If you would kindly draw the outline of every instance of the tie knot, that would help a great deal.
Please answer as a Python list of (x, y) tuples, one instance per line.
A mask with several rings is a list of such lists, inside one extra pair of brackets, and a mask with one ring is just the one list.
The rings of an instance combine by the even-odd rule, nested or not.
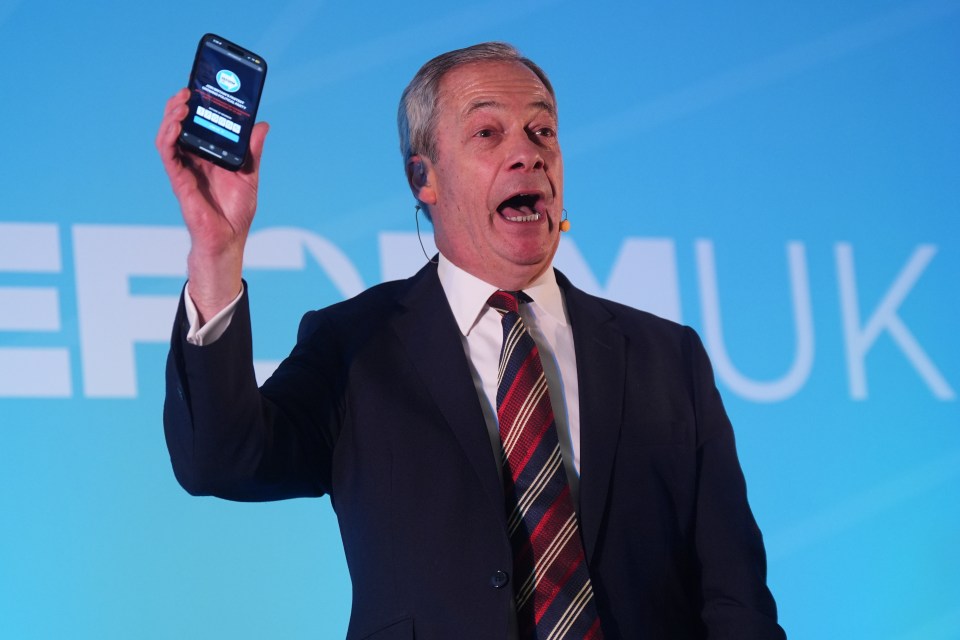
[(488, 304), (502, 314), (511, 313), (518, 313), (519, 305), (518, 297), (523, 296), (522, 292), (498, 290), (488, 299)]

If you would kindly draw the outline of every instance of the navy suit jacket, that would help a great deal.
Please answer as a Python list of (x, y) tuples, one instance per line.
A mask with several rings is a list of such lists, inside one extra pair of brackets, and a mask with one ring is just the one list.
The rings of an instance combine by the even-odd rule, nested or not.
[[(249, 501), (329, 494), (338, 518), (354, 591), (348, 639), (506, 639), (513, 586), (502, 584), (513, 568), (497, 464), (460, 336), (432, 263), (410, 279), (378, 285), (352, 299), (303, 316), (296, 347), (259, 391), (253, 373), (249, 311), (244, 297), (227, 332), (212, 345), (198, 347), (185, 343), (186, 319), (181, 302), (168, 363), (164, 422), (175, 475), (189, 493)], [(766, 581), (762, 538), (749, 508), (733, 437), (703, 346), (691, 329), (579, 291), (558, 273), (573, 330), (580, 391), (581, 440), (580, 527), (602, 626), (606, 639), (783, 639)]]

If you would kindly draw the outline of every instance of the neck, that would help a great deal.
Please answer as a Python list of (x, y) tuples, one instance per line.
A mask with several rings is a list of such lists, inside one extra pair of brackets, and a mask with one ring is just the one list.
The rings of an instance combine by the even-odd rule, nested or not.
[(444, 254), (444, 258), (461, 270), (499, 289), (507, 291), (521, 291), (529, 287), (541, 277), (550, 266), (550, 262), (540, 265), (531, 265), (519, 268), (505, 270), (485, 269), (473, 269), (468, 265), (464, 265)]

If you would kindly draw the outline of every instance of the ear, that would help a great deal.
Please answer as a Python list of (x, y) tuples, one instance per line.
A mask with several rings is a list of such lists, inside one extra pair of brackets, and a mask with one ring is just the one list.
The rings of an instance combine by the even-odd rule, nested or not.
[(430, 159), (423, 156), (413, 155), (407, 161), (405, 169), (408, 183), (414, 196), (418, 201), (427, 205), (431, 205), (437, 203), (437, 197), (435, 185), (435, 174)]

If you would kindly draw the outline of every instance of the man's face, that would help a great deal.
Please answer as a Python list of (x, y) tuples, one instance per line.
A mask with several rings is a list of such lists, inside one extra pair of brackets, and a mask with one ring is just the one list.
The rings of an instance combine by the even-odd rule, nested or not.
[(455, 264), (478, 277), (503, 289), (519, 289), (529, 284), (549, 266), (559, 242), (558, 226), (562, 209), (562, 159), (557, 133), (556, 105), (548, 90), (531, 70), (519, 63), (499, 62), (479, 62), (461, 66), (447, 73), (441, 81), (435, 134), (437, 151), (434, 163), (423, 157), (426, 185), (418, 193), (430, 206), (438, 249)]

